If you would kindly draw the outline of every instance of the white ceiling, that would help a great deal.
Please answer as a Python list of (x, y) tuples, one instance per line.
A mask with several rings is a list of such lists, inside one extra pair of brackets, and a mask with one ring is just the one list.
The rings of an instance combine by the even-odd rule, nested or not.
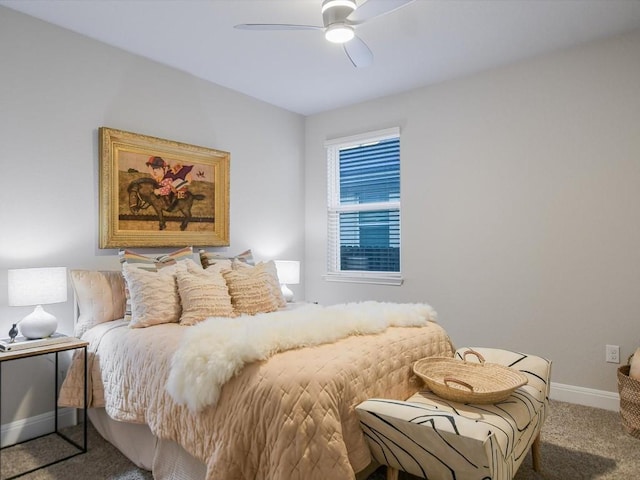
[(288, 23), (322, 25), (319, 0), (0, 0), (0, 4), (134, 53), (190, 73), (196, 76), (295, 112), (307, 115), (419, 87), (498, 66), (568, 46), (640, 28), (640, 0), (419, 0), (391, 14), (371, 20), (357, 28), (357, 34), (369, 45), (375, 56), (373, 66), (361, 69), (354, 68), (338, 45), (328, 43), (320, 31), (243, 31), (232, 28), (238, 23)]

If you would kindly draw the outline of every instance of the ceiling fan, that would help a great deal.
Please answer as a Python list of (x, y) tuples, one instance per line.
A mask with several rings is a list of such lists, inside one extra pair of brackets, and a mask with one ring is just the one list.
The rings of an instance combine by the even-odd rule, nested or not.
[(235, 28), (245, 30), (324, 30), (326, 40), (336, 43), (341, 43), (347, 56), (355, 67), (365, 67), (373, 63), (373, 55), (367, 44), (354, 33), (356, 27), (372, 19), (389, 13), (407, 5), (416, 0), (368, 0), (358, 6), (355, 0), (323, 0), (321, 10), (324, 26), (285, 24), (255, 24), (257, 23), (235, 25)]

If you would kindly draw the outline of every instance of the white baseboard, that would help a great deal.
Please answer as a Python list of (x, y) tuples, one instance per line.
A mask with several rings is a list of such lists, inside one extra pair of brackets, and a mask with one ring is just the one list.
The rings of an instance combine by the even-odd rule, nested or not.
[[(54, 431), (55, 425), (54, 412), (52, 411), (43, 414), (1, 425), (0, 436), (0, 446), (3, 447), (31, 439)], [(61, 408), (58, 412), (58, 428), (68, 427), (76, 424), (76, 409), (72, 408)]]
[(550, 392), (550, 398), (555, 400), (609, 410), (614, 411), (619, 411), (620, 399), (618, 393), (556, 383), (552, 382)]

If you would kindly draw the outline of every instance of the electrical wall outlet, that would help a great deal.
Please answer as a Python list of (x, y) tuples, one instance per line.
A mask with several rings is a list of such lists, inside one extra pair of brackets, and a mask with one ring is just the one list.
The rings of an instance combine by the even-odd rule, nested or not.
[(606, 345), (606, 362), (619, 364), (620, 362), (620, 347), (616, 345)]

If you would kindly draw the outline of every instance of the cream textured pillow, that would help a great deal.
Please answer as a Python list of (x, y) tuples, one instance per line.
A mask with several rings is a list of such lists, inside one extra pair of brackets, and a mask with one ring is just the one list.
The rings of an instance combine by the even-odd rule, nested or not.
[(215, 316), (222, 317), (232, 317), (234, 313), (226, 282), (221, 273), (217, 272), (210, 272), (194, 273), (190, 267), (188, 272), (177, 272), (176, 276), (182, 307), (182, 313), (180, 319), (180, 325), (193, 325), (209, 317)]
[(260, 262), (254, 267), (237, 260), (233, 260), (233, 269), (241, 271), (251, 269), (257, 269), (266, 272), (268, 276), (267, 280), (272, 293), (280, 308), (288, 306), (284, 298), (277, 273), (277, 269), (274, 261)]
[(186, 267), (182, 262), (172, 266), (164, 268), (156, 272), (147, 271), (127, 264), (123, 264), (123, 273), (127, 283), (131, 299), (131, 318), (130, 327), (134, 328), (151, 326), (164, 323), (179, 322), (181, 311), (180, 300), (175, 276), (178, 271), (185, 271)]
[(231, 297), (234, 310), (236, 314), (247, 314), (254, 315), (258, 313), (265, 313), (278, 310), (278, 302), (274, 296), (269, 281), (269, 274), (262, 269), (251, 268), (253, 269), (233, 270), (226, 270), (222, 273), (226, 281)]
[[(178, 262), (193, 262), (193, 248), (189, 246), (166, 254), (162, 254), (154, 256), (143, 255), (131, 250), (123, 249), (119, 250), (119, 258), (122, 265), (127, 264), (142, 269), (150, 271), (156, 271), (174, 265)], [(131, 320), (131, 305), (130, 296), (127, 285), (125, 283), (126, 306), (124, 319)]]
[(125, 311), (125, 297), (124, 280), (121, 271), (103, 271), (71, 270), (70, 275), (78, 307), (79, 313), (74, 329), (74, 335), (79, 338), (92, 327), (100, 323), (123, 318)]
[(640, 380), (640, 347), (635, 352), (631, 360), (629, 376), (637, 380)]

